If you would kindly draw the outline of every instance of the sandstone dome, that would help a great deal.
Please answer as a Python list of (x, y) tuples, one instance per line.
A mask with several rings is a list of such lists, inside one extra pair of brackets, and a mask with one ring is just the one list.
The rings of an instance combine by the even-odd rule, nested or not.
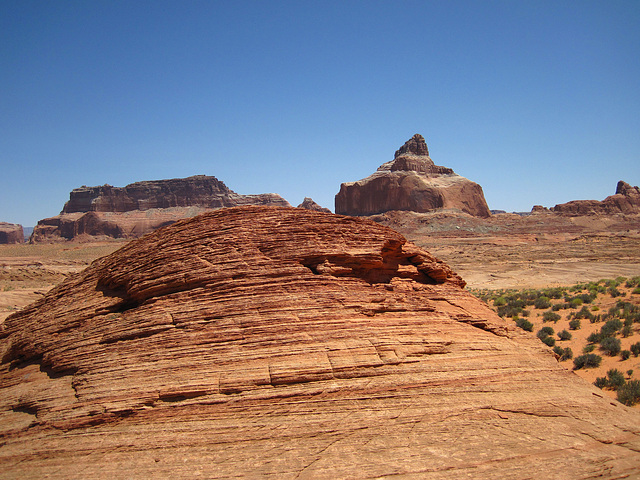
[(135, 240), (54, 288), (42, 299), (6, 319), (0, 331), (0, 478), (51, 478), (387, 478), (624, 478), (640, 475), (640, 413), (602, 396), (598, 389), (561, 367), (551, 351), (534, 337), (506, 323), (464, 289), (464, 281), (447, 266), (394, 231), (370, 221), (301, 209), (253, 206), (222, 209), (178, 222)]

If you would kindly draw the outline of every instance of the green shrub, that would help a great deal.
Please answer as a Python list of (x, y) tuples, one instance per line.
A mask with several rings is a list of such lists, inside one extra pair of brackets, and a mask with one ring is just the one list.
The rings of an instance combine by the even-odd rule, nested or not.
[(598, 355), (592, 353), (588, 353), (575, 358), (574, 361), (574, 369), (587, 368), (597, 368), (601, 364), (602, 358)]
[(596, 346), (595, 344), (587, 344), (583, 349), (583, 353), (589, 353), (594, 351)]
[(640, 295), (640, 287), (636, 287), (631, 293), (636, 295)]
[(573, 353), (570, 347), (566, 347), (563, 352), (560, 358), (560, 361), (563, 361), (568, 360), (573, 358)]
[(619, 319), (615, 318), (614, 319), (607, 321), (604, 326), (601, 327), (601, 336), (605, 337), (615, 335), (616, 332), (622, 329), (623, 325)]
[(621, 386), (625, 384), (624, 374), (620, 371), (616, 369), (612, 369), (607, 372), (608, 381), (607, 382), (609, 387), (613, 388), (615, 390)]
[(575, 313), (574, 318), (580, 319), (581, 318), (590, 319), (590, 320), (594, 318), (594, 314), (590, 311), (588, 307), (584, 306), (583, 306), (581, 310)]
[(621, 344), (620, 340), (614, 337), (607, 337), (602, 339), (600, 343), (600, 349), (608, 355), (610, 356), (614, 356), (619, 354), (621, 350)]
[(631, 380), (617, 390), (617, 400), (622, 403), (628, 406), (631, 406), (639, 402), (640, 402), (640, 380)]
[(572, 298), (569, 302), (570, 308), (574, 309), (579, 307), (579, 306), (583, 304), (583, 302), (581, 298)]
[(572, 336), (572, 334), (568, 331), (565, 329), (557, 334), (559, 338), (560, 341), (564, 341), (571, 340)]
[(634, 371), (633, 369), (629, 369), (628, 371), (627, 369), (627, 374), (630, 378), (632, 376)]
[(622, 350), (620, 353), (621, 357), (623, 361), (629, 359), (631, 355), (631, 351), (627, 350)]
[(602, 338), (602, 336), (600, 333), (594, 332), (587, 337), (587, 342), (592, 343), (599, 343)]
[(507, 303), (506, 299), (503, 297), (499, 297), (494, 300), (494, 305), (495, 307), (502, 306), (506, 305)]
[(573, 330), (577, 330), (581, 328), (581, 324), (580, 320), (576, 318), (576, 319), (571, 320), (569, 323), (569, 329)]
[(594, 383), (595, 386), (601, 389), (602, 389), (608, 386), (608, 382), (606, 377), (597, 377)]
[(552, 311), (545, 311), (542, 318), (543, 322), (547, 322), (552, 321), (555, 323), (561, 319), (560, 315)]
[(554, 331), (552, 327), (546, 326), (540, 329), (537, 333), (537, 337), (541, 339), (554, 334)]
[(638, 342), (636, 343), (631, 345), (630, 348), (631, 351), (634, 356), (634, 357), (638, 357), (640, 354), (640, 342)]
[(607, 292), (614, 298), (624, 295), (614, 286), (607, 288)]
[(537, 309), (544, 309), (551, 308), (551, 303), (549, 298), (544, 296), (541, 296), (535, 300), (533, 306)]
[(554, 338), (549, 336), (547, 336), (543, 338), (540, 340), (548, 346), (552, 347), (554, 346), (556, 342)]
[(533, 324), (527, 320), (523, 318), (517, 318), (515, 322), (518, 327), (524, 330), (531, 332), (533, 331)]

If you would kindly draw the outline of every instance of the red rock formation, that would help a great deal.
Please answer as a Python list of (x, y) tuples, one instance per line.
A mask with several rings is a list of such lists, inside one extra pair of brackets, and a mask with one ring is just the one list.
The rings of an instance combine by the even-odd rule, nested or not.
[(331, 211), (327, 208), (321, 206), (314, 201), (310, 198), (309, 197), (305, 197), (302, 203), (298, 205), (298, 207), (296, 208), (301, 208), (311, 210), (323, 212), (327, 213), (331, 213)]
[(70, 194), (70, 199), (65, 205), (60, 215), (39, 221), (30, 239), (33, 243), (74, 239), (80, 237), (137, 238), (158, 228), (172, 223), (180, 219), (189, 218), (208, 210), (243, 205), (261, 205), (290, 206), (286, 200), (276, 194), (242, 195), (235, 193), (215, 177), (200, 175), (181, 179), (136, 182), (124, 187), (114, 187), (107, 185), (74, 189)]
[(395, 210), (401, 210), (419, 212), (427, 212), (439, 209), (457, 209), (478, 217), (491, 216), (481, 186), (457, 174), (450, 168), (435, 165), (428, 155), (428, 149), (423, 137), (417, 133), (396, 152), (394, 160), (384, 164), (372, 175), (360, 181), (342, 184), (340, 191), (336, 196), (335, 205), (336, 213), (357, 216), (372, 215)]
[(557, 205), (550, 209), (554, 212), (569, 215), (594, 215), (603, 214), (607, 215), (618, 214), (640, 214), (640, 190), (638, 186), (633, 187), (623, 181), (619, 181), (616, 190), (616, 194), (606, 197), (603, 201), (591, 200), (577, 200)]
[(0, 244), (7, 244), (24, 243), (24, 234), (23, 227), (18, 224), (13, 224), (4, 222), (0, 222)]
[(0, 330), (0, 471), (5, 478), (37, 479), (44, 478), (385, 478), (630, 478), (640, 474), (640, 413), (604, 397), (598, 389), (559, 366), (549, 347), (504, 321), (462, 288), (463, 282), (451, 269), (395, 232), (371, 221), (290, 208), (242, 207), (213, 211), (159, 230), (129, 244), (56, 287), (41, 300), (6, 319)]

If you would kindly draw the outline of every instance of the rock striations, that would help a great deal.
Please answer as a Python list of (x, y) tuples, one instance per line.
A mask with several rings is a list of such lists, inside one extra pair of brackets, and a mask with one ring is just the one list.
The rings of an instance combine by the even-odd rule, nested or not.
[(599, 390), (558, 365), (552, 352), (531, 335), (509, 325), (463, 289), (464, 283), (451, 269), (392, 230), (368, 220), (300, 209), (250, 206), (218, 210), (176, 223), (132, 242), (56, 287), (38, 302), (7, 318), (0, 331), (0, 473), (5, 478), (281, 478), (534, 478), (626, 478), (640, 474), (640, 413), (602, 396)]
[(632, 186), (623, 181), (619, 181), (614, 195), (609, 196), (602, 201), (592, 200), (576, 200), (557, 205), (551, 208), (551, 211), (562, 214), (575, 216), (584, 215), (591, 215), (636, 214), (640, 214), (640, 188), (637, 186)]
[(136, 238), (158, 228), (175, 222), (180, 219), (194, 216), (206, 210), (245, 205), (259, 205), (290, 206), (286, 200), (276, 194), (240, 195), (228, 188), (223, 182), (212, 176), (199, 175), (188, 178), (138, 182), (122, 187), (115, 187), (108, 185), (89, 187), (84, 186), (73, 190), (60, 215), (39, 221), (31, 237), (32, 242), (67, 240), (83, 236), (123, 238)]
[(356, 182), (343, 183), (335, 199), (335, 213), (358, 216), (373, 215), (395, 210), (412, 211), (422, 213), (440, 209), (456, 209), (474, 216), (485, 218), (491, 216), (481, 186), (457, 174), (450, 168), (435, 165), (429, 154), (425, 139), (417, 133), (397, 151), (393, 161), (384, 164), (372, 175)]
[(22, 225), (3, 222), (0, 222), (0, 244), (7, 244), (24, 243), (24, 233)]

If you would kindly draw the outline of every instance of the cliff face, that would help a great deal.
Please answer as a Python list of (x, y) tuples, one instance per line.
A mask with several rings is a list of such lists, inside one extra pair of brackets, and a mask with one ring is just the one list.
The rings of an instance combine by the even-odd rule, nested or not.
[(207, 210), (244, 205), (259, 205), (290, 206), (288, 202), (276, 194), (238, 195), (215, 177), (201, 175), (180, 179), (137, 182), (123, 187), (115, 187), (107, 185), (74, 189), (70, 194), (70, 199), (65, 205), (60, 215), (39, 221), (31, 237), (32, 242), (68, 240), (80, 237), (109, 238), (136, 238), (180, 219), (194, 216)]
[(7, 244), (24, 243), (24, 234), (23, 227), (18, 224), (13, 224), (4, 222), (0, 222), (0, 244)]
[(637, 185), (633, 187), (624, 181), (619, 181), (617, 185), (615, 194), (607, 197), (603, 201), (591, 200), (577, 200), (557, 205), (549, 210), (554, 212), (569, 215), (592, 215), (631, 214), (640, 214), (640, 189)]
[(343, 183), (335, 201), (336, 213), (357, 216), (378, 214), (394, 210), (402, 210), (422, 213), (440, 209), (457, 209), (472, 215), (485, 218), (491, 215), (480, 185), (456, 174), (452, 169), (436, 165), (430, 157), (426, 143), (421, 135), (416, 134), (396, 152), (394, 160), (384, 164), (372, 175), (356, 182)]
[(368, 220), (298, 209), (251, 206), (217, 210), (171, 225), (130, 243), (62, 283), (37, 302), (6, 319), (0, 327), (0, 469), (7, 478), (263, 478), (506, 478), (631, 478), (640, 474), (640, 413), (602, 396), (599, 390), (564, 369), (541, 341), (497, 317), (489, 308), (463, 289), (464, 281), (447, 266), (394, 231)]

